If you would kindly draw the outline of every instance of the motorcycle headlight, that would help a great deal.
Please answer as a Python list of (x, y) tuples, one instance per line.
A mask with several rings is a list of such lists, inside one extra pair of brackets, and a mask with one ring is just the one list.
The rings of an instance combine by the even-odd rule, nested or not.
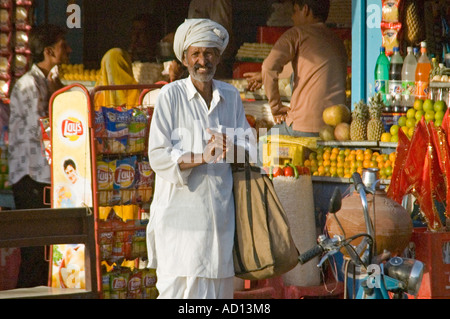
[(419, 292), (420, 287), (422, 280), (424, 268), (424, 264), (417, 260), (407, 258), (395, 257), (392, 258), (386, 263), (385, 268), (386, 274), (391, 277), (404, 283), (405, 285), (405, 290), (408, 294), (415, 295)]

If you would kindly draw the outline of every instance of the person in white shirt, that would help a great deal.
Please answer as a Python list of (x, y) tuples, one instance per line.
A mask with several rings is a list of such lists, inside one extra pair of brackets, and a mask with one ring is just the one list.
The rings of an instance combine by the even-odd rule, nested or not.
[[(86, 207), (84, 206), (92, 207), (92, 195), (90, 181), (78, 175), (76, 164), (72, 159), (66, 159), (63, 164), (64, 172), (71, 184), (68, 190), (69, 190), (70, 195), (68, 199), (70, 203), (67, 207)], [(63, 186), (60, 191), (62, 192), (66, 191), (65, 186)]]
[(224, 27), (208, 19), (188, 19), (177, 28), (174, 40), (174, 51), (177, 57), (189, 70), (189, 77), (169, 83), (161, 88), (150, 127), (149, 150), (150, 165), (156, 174), (154, 198), (151, 205), (147, 236), (149, 267), (157, 270), (159, 298), (233, 298), (233, 283), (234, 271), (232, 253), (235, 226), (232, 171), (230, 163), (244, 160), (244, 148), (249, 154), (251, 159), (256, 159), (256, 146), (255, 135), (247, 122), (239, 93), (233, 86), (213, 79), (216, 67), (228, 42), (228, 33)]
[[(50, 166), (41, 147), (41, 139), (40, 118), (49, 116), (49, 99), (56, 90), (63, 86), (56, 73), (52, 71), (54, 67), (62, 63), (68, 63), (71, 49), (65, 40), (65, 30), (59, 26), (45, 24), (35, 27), (30, 31), (29, 42), (33, 65), (30, 70), (21, 77), (15, 84), (11, 92), (10, 101), (8, 164), (9, 164), (9, 181), (12, 185), (14, 200), (16, 209), (49, 208), (50, 200), (44, 201), (44, 194), (51, 191), (45, 192), (45, 187), (50, 187)], [(29, 287), (47, 284), (48, 272), (48, 264), (45, 260), (44, 247), (25, 247), (21, 249), (22, 259), (17, 287)]]

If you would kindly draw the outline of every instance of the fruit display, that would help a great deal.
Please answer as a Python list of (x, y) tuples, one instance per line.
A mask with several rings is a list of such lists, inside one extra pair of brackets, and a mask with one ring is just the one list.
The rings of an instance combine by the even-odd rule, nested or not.
[(354, 108), (352, 114), (352, 120), (350, 126), (350, 139), (353, 141), (362, 141), (367, 140), (367, 126), (369, 118), (369, 113), (367, 104), (365, 104), (362, 100), (357, 103), (355, 103)]
[(100, 70), (90, 69), (84, 69), (84, 64), (62, 64), (60, 71), (61, 79), (68, 81), (90, 81), (95, 82), (99, 80), (101, 75)]
[(363, 149), (358, 149), (342, 148), (326, 146), (321, 146), (314, 152), (310, 153), (308, 159), (305, 159), (304, 166), (310, 171), (313, 176), (322, 176), (331, 177), (350, 178), (354, 172), (362, 173), (363, 168), (379, 168), (380, 172), (379, 173), (381, 179), (389, 179), (391, 178), (396, 156), (396, 152), (386, 153), (375, 151), (369, 148)]
[(338, 104), (325, 108), (322, 114), (323, 120), (325, 124), (319, 131), (319, 135), (321, 139), (325, 141), (336, 140), (344, 140), (348, 139), (350, 128), (349, 124), (351, 119), (351, 115), (350, 111), (348, 107), (342, 104)]
[(310, 171), (308, 167), (304, 166), (296, 165), (289, 163), (283, 166), (274, 166), (266, 167), (268, 166), (263, 167), (264, 171), (268, 174), (271, 179), (279, 177), (288, 177), (297, 179), (300, 175), (310, 175)]
[(369, 99), (368, 109), (370, 118), (367, 124), (367, 139), (372, 140), (379, 141), (383, 132), (385, 131), (383, 122), (381, 119), (381, 115), (385, 105), (383, 101), (381, 93), (377, 93), (373, 97)]
[(447, 107), (444, 101), (440, 100), (436, 101), (429, 99), (416, 99), (414, 103), (413, 108), (408, 109), (405, 115), (401, 116), (398, 120), (398, 123), (391, 126), (389, 133), (391, 137), (391, 142), (398, 142), (398, 132), (400, 129), (410, 138), (413, 136), (414, 130), (417, 123), (424, 117), (427, 123), (431, 121), (433, 122), (435, 126), (441, 126)]

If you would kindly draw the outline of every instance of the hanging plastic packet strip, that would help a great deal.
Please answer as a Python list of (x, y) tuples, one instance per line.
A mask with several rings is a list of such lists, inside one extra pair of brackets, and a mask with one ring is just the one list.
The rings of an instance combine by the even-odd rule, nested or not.
[(12, 19), (11, 8), (0, 8), (0, 31), (8, 32), (12, 31)]
[(399, 9), (401, 2), (401, 0), (382, 0), (382, 21), (387, 22), (398, 22), (399, 20)]
[(10, 57), (12, 53), (11, 51), (12, 43), (11, 44), (12, 37), (12, 33), (6, 32), (1, 32), (0, 30), (0, 54), (4, 54), (6, 56)]
[(31, 5), (17, 5), (15, 9), (15, 24), (17, 29), (27, 30), (31, 29), (30, 16)]
[(51, 128), (48, 116), (43, 118), (40, 118), (41, 136), (41, 146), (43, 150), (45, 157), (47, 160), (50, 165), (51, 163), (51, 159), (52, 155), (51, 148)]
[(381, 22), (382, 42), (382, 46), (385, 47), (386, 51), (386, 55), (389, 56), (393, 54), (393, 48), (399, 46), (399, 42), (398, 37), (402, 24), (400, 22), (394, 23)]
[(11, 55), (0, 55), (0, 77), (5, 78), (9, 78), (9, 74), (11, 69)]

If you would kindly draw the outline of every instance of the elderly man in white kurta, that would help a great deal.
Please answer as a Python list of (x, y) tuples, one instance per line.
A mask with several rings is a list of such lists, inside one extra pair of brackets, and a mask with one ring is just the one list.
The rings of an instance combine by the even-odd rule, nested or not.
[(220, 25), (208, 19), (187, 19), (177, 30), (173, 48), (177, 57), (189, 70), (190, 77), (165, 85), (160, 91), (151, 123), (149, 142), (149, 157), (152, 168), (156, 173), (155, 192), (151, 207), (147, 236), (149, 266), (157, 269), (159, 298), (232, 298), (234, 271), (232, 253), (235, 226), (232, 173), (230, 163), (244, 159), (243, 149), (247, 149), (252, 159), (256, 153), (254, 133), (247, 123), (239, 93), (233, 86), (213, 79), (216, 67), (228, 42), (228, 32)]

